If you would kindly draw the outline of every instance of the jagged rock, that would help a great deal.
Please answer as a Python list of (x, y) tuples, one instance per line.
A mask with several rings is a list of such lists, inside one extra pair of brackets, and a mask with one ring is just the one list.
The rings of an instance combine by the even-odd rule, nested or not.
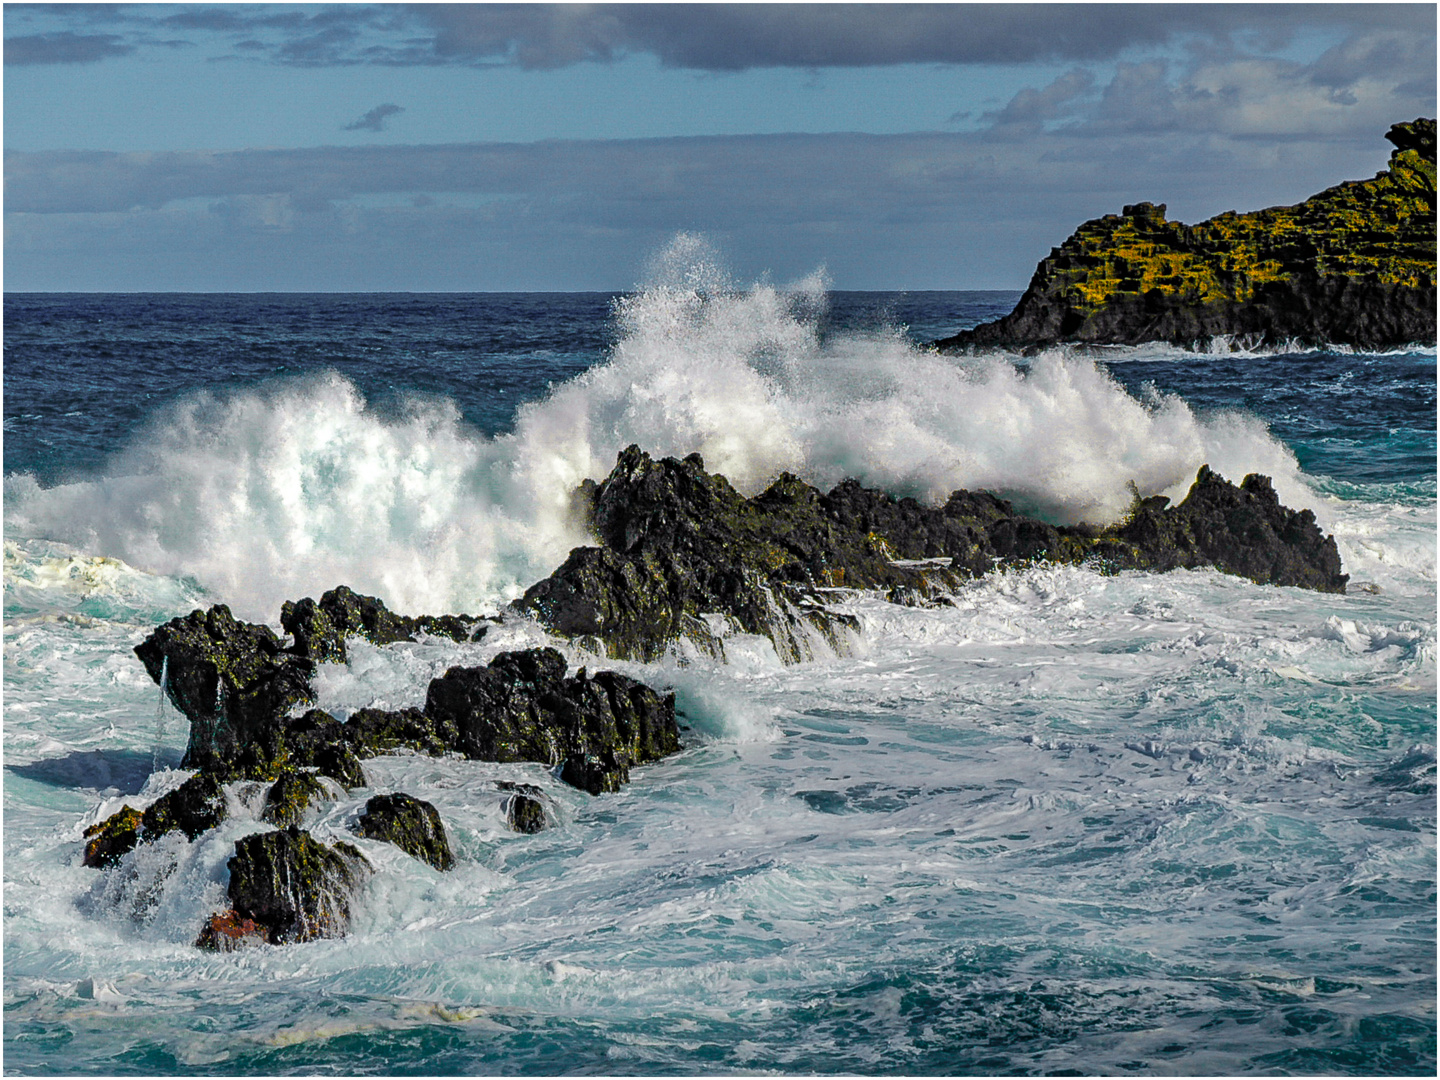
[(345, 738), (358, 754), (365, 757), (383, 754), (405, 748), (437, 756), (456, 746), (457, 734), (453, 728), (439, 723), (416, 707), (392, 711), (367, 708), (352, 713), (344, 725)]
[(282, 605), (281, 625), (294, 639), (293, 649), (299, 655), (318, 662), (347, 662), (345, 639), (350, 636), (360, 636), (377, 645), (414, 640), (415, 633), (426, 633), (459, 641), (480, 640), (488, 628), (482, 621), (463, 615), (405, 617), (390, 611), (382, 601), (375, 597), (361, 595), (342, 585), (323, 594), (318, 603), (309, 597)]
[(361, 836), (391, 843), (413, 857), (441, 871), (448, 871), (454, 866), (454, 860), (440, 816), (433, 804), (396, 791), (388, 795), (377, 795), (367, 801), (364, 813), (358, 819), (357, 830)]
[(324, 785), (315, 774), (303, 771), (294, 771), (282, 775), (269, 789), (261, 816), (262, 820), (281, 827), (300, 826), (310, 807), (328, 798), (328, 793)]
[(547, 828), (549, 824), (543, 790), (534, 785), (500, 780), (496, 786), (502, 791), (509, 793), (505, 803), (507, 825), (514, 831), (527, 834), (534, 834)]
[(1228, 212), (1191, 227), (1165, 219), (1165, 206), (1142, 202), (1083, 225), (1039, 264), (1026, 292), (1010, 315), (935, 343), (943, 352), (983, 347), (1033, 347), (1065, 342), (1132, 344), (1159, 339), (1188, 345), (1219, 335), (1243, 335), (1269, 343), (1348, 344), (1370, 349), (1436, 341), (1435, 120), (1393, 125), (1386, 137), (1396, 145), (1387, 170), (1370, 180), (1342, 183), (1299, 204), (1242, 214)]
[(83, 857), (83, 865), (95, 868), (105, 868), (116, 863), (139, 843), (139, 831), (143, 813), (126, 805), (120, 811), (106, 819), (87, 828), (83, 834), (87, 841)]
[(228, 813), (224, 789), (214, 777), (202, 772), (190, 778), (174, 790), (161, 797), (143, 813), (141, 831), (142, 839), (152, 840), (170, 831), (182, 831), (190, 841), (222, 822)]
[(274, 764), (258, 752), (264, 745), (263, 732), (294, 706), (314, 700), (310, 680), (313, 662), (283, 651), (281, 640), (266, 626), (237, 622), (224, 604), (158, 626), (134, 651), (154, 681), (163, 684), (171, 700), (191, 721), (190, 738), (182, 764), (226, 779), (247, 776), (262, 778), (274, 772)]
[(430, 682), (424, 714), (455, 728), (459, 752), (473, 759), (501, 762), (537, 761), (563, 767), (561, 778), (594, 794), (616, 790), (629, 779), (629, 769), (679, 750), (673, 694), (663, 695), (619, 673), (603, 671), (588, 679), (584, 670), (567, 680), (565, 659), (556, 649), (544, 648), (498, 654), (487, 667), (452, 667), (441, 677)]
[[(264, 940), (279, 944), (342, 936), (348, 931), (353, 894), (373, 871), (358, 849), (342, 842), (327, 846), (294, 827), (280, 830), (251, 835), (236, 842), (236, 853), (227, 863), (230, 874), (228, 892), (234, 919), (241, 927), (250, 919)], [(208, 936), (203, 930), (198, 945)]]
[(152, 842), (170, 831), (181, 831), (190, 841), (221, 823), (226, 818), (227, 806), (224, 789), (214, 778), (204, 773), (198, 773), (174, 790), (161, 797), (143, 812), (126, 806), (106, 820), (88, 828), (84, 834), (88, 841), (83, 858), (83, 865), (100, 868), (112, 865), (142, 842)]
[[(1282, 508), (1267, 478), (1251, 476), (1238, 489), (1203, 467), (1185, 503), (1167, 510), (1164, 499), (1143, 501), (1120, 527), (1058, 526), (1017, 515), (1009, 502), (988, 493), (956, 491), (942, 507), (928, 507), (845, 481), (825, 495), (786, 473), (761, 495), (745, 500), (721, 477), (706, 473), (700, 456), (655, 461), (633, 445), (622, 452), (609, 477), (580, 491), (602, 547), (577, 548), (550, 577), (532, 586), (516, 605), (555, 632), (605, 649), (611, 656), (651, 661), (682, 638), (703, 644), (710, 631), (706, 616), (770, 638), (782, 660), (806, 658), (804, 627), (836, 629), (841, 617), (824, 609), (824, 589), (837, 586), (881, 590), (906, 602), (925, 602), (1003, 564), (1094, 561), (1111, 570), (1213, 566), (1260, 582), (1344, 592), (1345, 581), (1334, 542), (1321, 534), (1310, 512)], [(587, 774), (577, 761), (575, 777)]]

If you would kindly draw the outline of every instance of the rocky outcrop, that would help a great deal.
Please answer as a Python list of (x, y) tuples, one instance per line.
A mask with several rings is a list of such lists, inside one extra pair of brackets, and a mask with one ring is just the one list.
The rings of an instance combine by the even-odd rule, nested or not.
[(207, 611), (196, 611), (160, 626), (134, 649), (152, 679), (163, 686), (173, 704), (191, 720), (190, 738), (182, 764), (222, 778), (274, 774), (274, 764), (263, 756), (265, 731), (296, 705), (314, 701), (310, 681), (314, 668), (312, 661), (285, 651), (279, 638), (266, 626), (237, 622), (225, 605), (215, 605)]
[(209, 774), (197, 773), (174, 790), (156, 800), (143, 813), (127, 806), (109, 818), (87, 829), (84, 834), (88, 841), (84, 851), (83, 864), (95, 868), (103, 868), (114, 864), (141, 842), (152, 842), (170, 831), (182, 831), (190, 841), (221, 823), (228, 814), (224, 788)]
[(601, 546), (576, 549), (550, 577), (534, 585), (516, 605), (559, 635), (574, 637), (615, 657), (651, 661), (681, 640), (723, 656), (723, 636), (715, 625), (769, 637), (786, 661), (806, 658), (806, 629), (834, 640), (846, 617), (825, 608), (827, 588), (884, 589), (893, 599), (919, 601), (996, 568), (1036, 561), (1096, 564), (1111, 570), (1210, 566), (1264, 583), (1343, 592), (1346, 581), (1333, 540), (1321, 534), (1310, 512), (1282, 508), (1267, 478), (1251, 475), (1238, 489), (1203, 467), (1184, 503), (1169, 509), (1163, 496), (1144, 501), (1121, 525), (1060, 527), (1016, 514), (1010, 503), (991, 494), (956, 491), (943, 506), (929, 507), (846, 481), (825, 495), (787, 473), (755, 498), (744, 499), (720, 476), (707, 473), (699, 456), (656, 461), (633, 445), (622, 452), (609, 477), (578, 492)]
[(1165, 218), (1165, 205), (1142, 202), (1083, 225), (1039, 264), (1027, 290), (1010, 315), (934, 343), (942, 352), (991, 347), (1037, 347), (1064, 342), (1118, 344), (1164, 341), (1193, 345), (1224, 334), (1266, 343), (1344, 344), (1373, 349), (1436, 341), (1435, 120), (1420, 119), (1392, 127), (1386, 137), (1395, 145), (1388, 168), (1370, 180), (1342, 183), (1296, 205), (1240, 214), (1230, 211), (1191, 227)]
[(454, 866), (454, 860), (446, 833), (436, 808), (429, 802), (399, 792), (375, 796), (368, 800), (364, 811), (357, 821), (357, 833), (362, 836), (391, 843), (413, 857), (441, 871), (448, 871)]
[(508, 793), (504, 807), (508, 827), (517, 832), (528, 834), (538, 833), (549, 826), (549, 817), (546, 810), (547, 798), (538, 786), (501, 780), (496, 786), (502, 791)]
[[(342, 936), (349, 928), (353, 895), (373, 871), (358, 849), (342, 842), (327, 846), (294, 827), (245, 837), (236, 843), (235, 854), (227, 863), (230, 874), (228, 894), (233, 908), (220, 916), (221, 927), (217, 929), (215, 919), (208, 920), (195, 944), (211, 948), (227, 947), (224, 937), (255, 936), (268, 943), (279, 944)], [(226, 927), (239, 931), (233, 935), (227, 934)]]
[(488, 621), (462, 615), (406, 617), (391, 612), (379, 598), (357, 594), (344, 585), (323, 594), (319, 602), (307, 597), (297, 602), (287, 602), (282, 606), (281, 621), (283, 629), (294, 638), (294, 653), (317, 662), (345, 663), (347, 658), (345, 642), (348, 637), (359, 636), (376, 645), (415, 640), (416, 633), (447, 637), (456, 641), (479, 641), (488, 630)]
[(305, 771), (293, 771), (283, 775), (269, 788), (261, 815), (262, 820), (281, 827), (300, 826), (311, 807), (322, 804), (330, 795), (322, 781), (315, 774)]
[(559, 779), (594, 794), (616, 790), (629, 779), (630, 768), (678, 751), (679, 746), (673, 694), (662, 695), (625, 675), (607, 671), (588, 678), (583, 668), (574, 678), (565, 678), (566, 660), (557, 650), (546, 648), (499, 654), (487, 667), (453, 667), (430, 684), (424, 713), (457, 732), (457, 750), (473, 759), (500, 762), (536, 761), (558, 767)]

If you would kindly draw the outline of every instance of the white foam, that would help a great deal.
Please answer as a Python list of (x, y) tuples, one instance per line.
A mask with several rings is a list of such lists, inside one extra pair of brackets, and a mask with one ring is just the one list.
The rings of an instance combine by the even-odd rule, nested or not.
[(1115, 520), (1131, 504), (1131, 488), (1181, 498), (1204, 462), (1236, 482), (1251, 470), (1270, 474), (1287, 505), (1314, 505), (1292, 454), (1253, 417), (1235, 413), (1200, 418), (1180, 398), (1153, 392), (1143, 401), (1131, 396), (1089, 357), (1053, 349), (1024, 364), (1003, 356), (956, 358), (919, 350), (897, 330), (825, 335), (823, 279), (817, 275), (787, 290), (764, 284), (735, 292), (704, 243), (684, 235), (656, 260), (656, 283), (617, 304), (618, 340), (607, 360), (519, 411), (515, 433), (488, 439), (465, 426), (452, 402), (411, 400), (398, 416), (378, 416), (351, 382), (335, 373), (269, 383), (248, 390), (194, 395), (168, 408), (93, 481), (40, 490), (29, 478), (7, 479), (6, 529), (11, 535), (55, 538), (158, 574), (192, 577), (246, 618), (274, 618), (280, 602), (346, 583), (405, 612), (480, 610), (518, 594), (586, 538), (568, 515), (569, 495), (582, 479), (606, 476), (621, 449), (634, 441), (656, 456), (698, 453), (744, 493), (755, 493), (785, 469), (825, 488), (849, 476), (894, 492), (938, 501), (958, 487), (1004, 492), (1024, 509), (1061, 522)]

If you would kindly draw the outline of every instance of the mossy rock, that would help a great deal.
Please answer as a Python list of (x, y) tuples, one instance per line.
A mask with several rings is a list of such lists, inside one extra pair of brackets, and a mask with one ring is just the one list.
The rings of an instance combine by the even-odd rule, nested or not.
[(440, 815), (432, 804), (400, 792), (375, 796), (367, 801), (365, 811), (357, 821), (357, 832), (362, 836), (391, 843), (413, 857), (441, 871), (453, 869), (454, 860)]
[(354, 893), (374, 871), (357, 848), (342, 842), (327, 846), (295, 827), (283, 829), (249, 836), (239, 840), (227, 865), (230, 873), (228, 893), (236, 918), (253, 922), (271, 943), (282, 944), (343, 936), (349, 928)]
[(85, 830), (84, 835), (87, 841), (83, 857), (83, 865), (95, 868), (104, 868), (114, 864), (139, 843), (139, 832), (143, 816), (141, 811), (125, 806), (117, 813)]
[(261, 816), (262, 820), (281, 827), (300, 826), (310, 809), (326, 801), (330, 797), (324, 784), (312, 773), (304, 771), (295, 771), (282, 775), (269, 789)]

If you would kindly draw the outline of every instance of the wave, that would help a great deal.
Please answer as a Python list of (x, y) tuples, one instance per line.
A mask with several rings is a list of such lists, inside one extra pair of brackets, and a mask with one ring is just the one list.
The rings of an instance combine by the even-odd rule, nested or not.
[(28, 475), (6, 478), (6, 534), (57, 540), (155, 573), (192, 578), (244, 617), (273, 619), (281, 601), (344, 584), (380, 595), (399, 611), (484, 611), (551, 571), (586, 535), (569, 514), (569, 495), (584, 477), (602, 478), (632, 441), (655, 455), (699, 454), (744, 493), (755, 493), (787, 469), (824, 488), (851, 476), (898, 494), (938, 501), (959, 487), (1000, 491), (1024, 510), (1058, 522), (1112, 522), (1130, 506), (1133, 491), (1182, 498), (1201, 463), (1236, 481), (1252, 470), (1271, 475), (1284, 502), (1326, 512), (1305, 481), (1293, 454), (1256, 417), (1235, 411), (1199, 416), (1181, 398), (1151, 390), (1134, 398), (1090, 357), (1053, 349), (1019, 365), (1010, 357), (948, 357), (915, 347), (897, 330), (825, 333), (826, 286), (820, 273), (786, 289), (766, 284), (736, 290), (707, 245), (683, 235), (655, 260), (652, 284), (616, 304), (618, 339), (606, 361), (521, 408), (513, 433), (489, 438), (468, 427), (451, 401), (414, 397), (384, 415), (339, 373), (270, 381), (243, 389), (195, 394), (160, 411), (94, 480), (44, 489)]

